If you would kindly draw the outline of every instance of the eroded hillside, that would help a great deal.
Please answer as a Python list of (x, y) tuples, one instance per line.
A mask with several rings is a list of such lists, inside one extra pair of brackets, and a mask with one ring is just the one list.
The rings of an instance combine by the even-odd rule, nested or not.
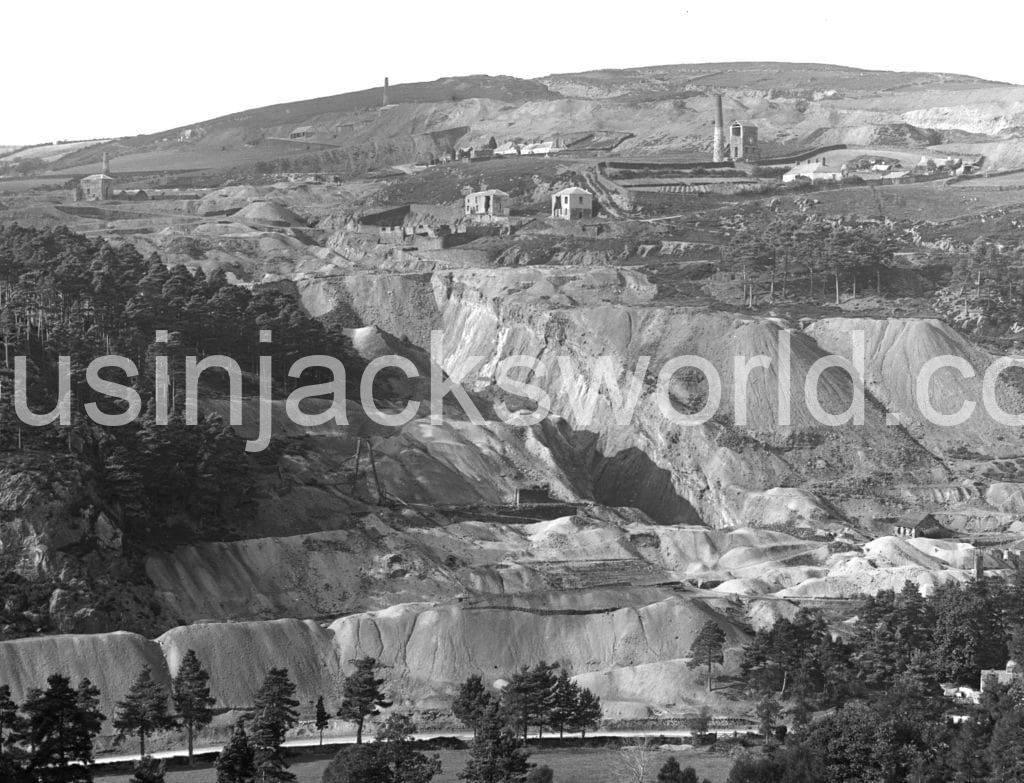
[[(293, 125), (309, 123), (353, 164), (376, 144), (379, 164), (410, 164), (375, 179), (250, 184), (159, 193), (152, 201), (77, 204), (51, 192), (3, 205), (5, 217), (88, 232), (82, 253), (132, 257), (141, 298), (116, 302), (141, 333), (172, 311), (189, 345), (254, 355), (256, 327), (291, 337), (289, 360), (310, 332), (352, 351), (349, 368), (391, 354), (407, 359), (419, 377), (385, 374), (375, 389), (375, 403), (391, 414), (418, 403), (417, 415), (398, 427), (371, 421), (350, 384), (345, 423), (301, 427), (286, 416), (287, 377), (278, 366), (268, 449), (240, 464), (241, 444), (260, 433), (254, 375), (246, 371), (241, 423), (225, 425), (232, 412), (223, 382), (202, 387), (203, 470), (165, 496), (160, 465), (150, 465), (142, 503), (123, 482), (136, 463), (193, 441), (159, 441), (149, 423), (118, 460), (101, 459), (112, 440), (83, 428), (25, 439), (8, 427), (0, 432), (0, 559), (5, 571), (0, 677), (19, 699), (57, 667), (100, 684), (108, 716), (143, 663), (165, 683), (191, 648), (209, 665), (226, 728), (272, 665), (290, 668), (305, 715), (319, 694), (336, 699), (340, 676), (360, 654), (383, 660), (400, 704), (442, 713), (459, 680), (478, 672), (493, 684), (521, 665), (554, 659), (603, 698), (609, 717), (679, 716), (709, 699), (718, 715), (747, 707), (705, 693), (685, 659), (699, 625), (713, 619), (727, 632), (726, 677), (736, 672), (738, 647), (752, 631), (810, 605), (839, 621), (857, 613), (863, 595), (913, 584), (924, 592), (1007, 566), (1023, 534), (1024, 450), (1020, 428), (1001, 424), (982, 408), (954, 428), (924, 418), (913, 379), (936, 356), (954, 357), (969, 372), (938, 371), (926, 399), (941, 414), (982, 398), (984, 371), (1000, 353), (1019, 350), (1015, 239), (1022, 213), (1019, 192), (977, 180), (759, 194), (682, 196), (654, 216), (615, 197), (589, 156), (416, 167), (409, 162), (504, 134), (534, 138), (614, 135), (618, 154), (707, 152), (712, 95), (724, 91), (728, 115), (758, 123), (766, 140), (781, 149), (828, 143), (889, 144), (908, 160), (940, 142), (998, 143), (1011, 161), (1021, 104), (1020, 90), (948, 75), (888, 74), (813, 66), (744, 69), (733, 64), (553, 76), (536, 82), (477, 77), (393, 90), (393, 106), (378, 108), (374, 91), (221, 118), (174, 135), (115, 142), (115, 169), (154, 172), (189, 165), (240, 167), (294, 158)], [(858, 333), (866, 352), (864, 422), (831, 426), (811, 414), (806, 383), (814, 365), (832, 354), (852, 359)], [(841, 233), (885, 236), (884, 263), (843, 270), (799, 249), (795, 232)], [(672, 421), (658, 401), (666, 398), (674, 413), (696, 413), (710, 400), (704, 373), (680, 371), (660, 390), (659, 373), (679, 356), (703, 357), (721, 380), (721, 398), (712, 418), (694, 426)], [(507, 233), (464, 216), (462, 194), (483, 185), (507, 189), (517, 211)], [(452, 373), (475, 363), (464, 382), (480, 419), (449, 397), (441, 425), (429, 421), (430, 375)], [(550, 193), (572, 184), (595, 189), (598, 213), (580, 225), (548, 218)], [(830, 368), (815, 383), (817, 403), (837, 415), (857, 400), (850, 374)], [(782, 225), (788, 233), (767, 265), (750, 270), (735, 237)], [(549, 415), (525, 425), (537, 402), (498, 383), (502, 362), (513, 355), (533, 362), (516, 377), (548, 396)], [(994, 384), (997, 403), (1011, 415), (1024, 411), (1021, 380), (1009, 371)], [(67, 174), (89, 170), (99, 147), (62, 160)], [(76, 291), (109, 292), (106, 278), (68, 275)], [(99, 331), (68, 320), (57, 340), (77, 329), (99, 346)], [(151, 337), (133, 334), (132, 354), (148, 361)], [(27, 318), (28, 343), (44, 361), (43, 337)], [(621, 397), (638, 367), (636, 400), (624, 414)], [(206, 514), (211, 495), (232, 496), (233, 507)], [(760, 358), (743, 384), (736, 366)], [(930, 533), (908, 538), (908, 519)], [(138, 267), (154, 251), (160, 263)]]

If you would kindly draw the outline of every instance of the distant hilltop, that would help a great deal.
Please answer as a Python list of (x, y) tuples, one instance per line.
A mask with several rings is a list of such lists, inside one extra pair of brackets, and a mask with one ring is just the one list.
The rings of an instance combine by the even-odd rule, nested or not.
[[(782, 156), (810, 148), (838, 144), (909, 149), (956, 145), (959, 152), (985, 156), (995, 165), (1013, 166), (1024, 157), (1018, 138), (1024, 126), (1024, 87), (946, 73), (874, 71), (833, 65), (763, 62), (687, 64), (552, 75), (536, 79), (481, 75), (455, 76), (424, 83), (390, 84), (382, 74), (378, 86), (351, 93), (255, 108), (150, 134), (70, 149), (46, 163), (52, 171), (75, 176), (93, 173), (106, 151), (118, 172), (231, 171), (242, 173), (325, 169), (354, 175), (382, 167), (427, 161), (470, 148), (540, 145), (595, 156), (652, 156), (677, 154), (712, 158), (715, 101), (720, 98), (723, 123), (757, 127), (756, 144), (762, 157)], [(594, 137), (601, 143), (580, 143)]]

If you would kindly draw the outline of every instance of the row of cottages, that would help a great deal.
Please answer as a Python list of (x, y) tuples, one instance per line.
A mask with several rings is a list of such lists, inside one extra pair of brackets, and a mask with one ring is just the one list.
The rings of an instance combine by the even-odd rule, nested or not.
[[(569, 187), (551, 195), (551, 218), (573, 220), (593, 217), (593, 193), (578, 187)], [(510, 213), (510, 197), (508, 193), (495, 189), (489, 189), (467, 194), (464, 200), (464, 214), (469, 217), (507, 218)]]

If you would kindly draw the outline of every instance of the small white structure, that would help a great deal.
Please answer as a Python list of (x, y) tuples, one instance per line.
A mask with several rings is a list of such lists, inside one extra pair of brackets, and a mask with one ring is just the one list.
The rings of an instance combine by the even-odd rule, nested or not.
[(828, 181), (839, 182), (844, 178), (845, 172), (840, 168), (832, 167), (822, 163), (815, 163), (807, 162), (795, 166), (783, 175), (782, 180), (787, 183), (792, 182), (802, 177), (814, 182)]
[(981, 691), (973, 687), (948, 683), (944, 683), (940, 685), (944, 696), (961, 705), (972, 704), (979, 704), (981, 699)]
[(552, 195), (551, 210), (551, 217), (569, 220), (593, 217), (593, 195), (587, 190), (577, 187), (569, 187), (557, 192)]
[(478, 217), (482, 216), (499, 217), (507, 217), (509, 213), (509, 194), (503, 191), (495, 189), (490, 189), (471, 193), (464, 197), (465, 215)]
[(501, 157), (508, 156), (517, 156), (521, 154), (520, 146), (511, 140), (500, 145), (493, 150), (493, 155)]
[(549, 155), (557, 149), (556, 141), (544, 141), (525, 145), (521, 149), (521, 155)]

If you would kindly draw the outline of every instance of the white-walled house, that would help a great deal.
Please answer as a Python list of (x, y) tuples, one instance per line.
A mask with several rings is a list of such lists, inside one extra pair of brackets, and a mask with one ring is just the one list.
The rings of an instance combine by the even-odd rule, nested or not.
[(509, 212), (509, 194), (503, 191), (495, 189), (490, 189), (471, 193), (464, 197), (465, 215), (474, 216), (508, 217)]
[(591, 217), (593, 216), (593, 195), (587, 190), (577, 187), (569, 187), (552, 194), (551, 217), (569, 220)]

